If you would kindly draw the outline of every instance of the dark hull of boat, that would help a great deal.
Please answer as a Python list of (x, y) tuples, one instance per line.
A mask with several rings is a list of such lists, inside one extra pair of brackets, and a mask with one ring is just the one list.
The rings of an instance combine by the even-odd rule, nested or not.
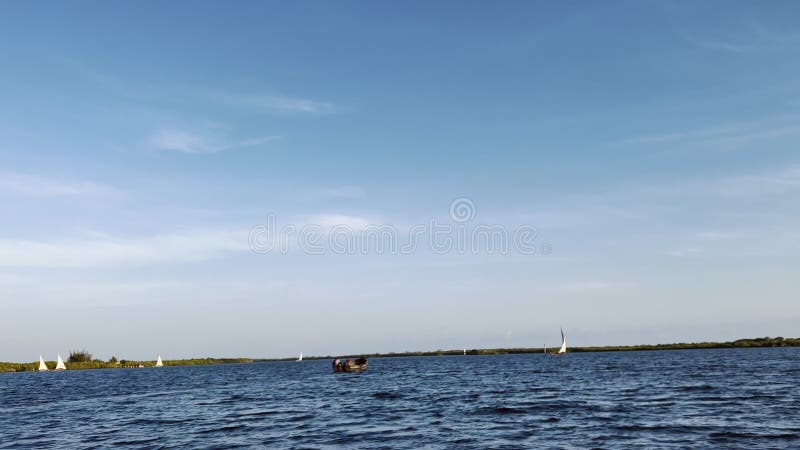
[(345, 373), (354, 372), (361, 372), (366, 371), (368, 367), (368, 363), (363, 364), (352, 364), (348, 365), (344, 364), (340, 364), (333, 367), (333, 372), (347, 372)]

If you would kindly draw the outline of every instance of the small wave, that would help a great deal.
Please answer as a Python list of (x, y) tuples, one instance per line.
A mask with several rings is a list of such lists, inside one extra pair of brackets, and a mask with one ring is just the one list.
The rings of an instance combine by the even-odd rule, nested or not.
[(377, 392), (373, 394), (372, 393), (372, 397), (376, 399), (387, 400), (392, 400), (399, 399), (403, 398), (403, 395), (398, 393), (392, 392)]
[(219, 400), (216, 404), (231, 404), (245, 402), (253, 402), (259, 399), (245, 395), (239, 394), (234, 394), (227, 398)]
[(140, 446), (147, 443), (158, 441), (160, 437), (151, 437), (153, 438), (133, 439), (129, 439), (118, 441), (114, 441), (110, 443), (114, 446)]
[(753, 440), (757, 439), (768, 440), (796, 440), (800, 439), (800, 434), (792, 433), (784, 433), (764, 434), (745, 432), (723, 431), (721, 432), (715, 432), (708, 434), (711, 439), (722, 441), (735, 441), (744, 439)]
[(265, 410), (263, 411), (254, 411), (242, 412), (234, 414), (233, 417), (238, 418), (243, 418), (260, 417), (281, 414), (281, 411), (269, 410)]
[(234, 424), (230, 425), (214, 428), (196, 431), (197, 434), (207, 434), (221, 432), (229, 432), (234, 431), (240, 429), (246, 428), (246, 425), (240, 424)]
[(523, 409), (510, 407), (483, 407), (475, 410), (472, 414), (481, 415), (497, 415), (520, 414), (525, 414), (529, 412)]
[(133, 419), (125, 422), (121, 425), (127, 426), (130, 425), (154, 425), (158, 426), (167, 425), (175, 425), (185, 423), (191, 421), (188, 419), (166, 419), (158, 418), (160, 419), (150, 418), (137, 418), (139, 419)]
[(703, 392), (714, 391), (718, 389), (713, 386), (706, 384), (700, 385), (680, 386), (676, 389), (683, 392)]
[(675, 432), (680, 433), (684, 433), (688, 431), (687, 427), (683, 427), (674, 425), (651, 425), (629, 424), (621, 424), (614, 426), (614, 429), (621, 431), (632, 432), (663, 432), (670, 433)]
[(307, 420), (313, 419), (315, 415), (311, 414), (301, 414), (303, 415), (292, 416), (287, 418), (282, 421), (286, 422), (301, 422)]
[(459, 438), (452, 441), (451, 440), (452, 444), (459, 445), (463, 445), (472, 444), (478, 442), (475, 438), (467, 437), (462, 437), (464, 438)]

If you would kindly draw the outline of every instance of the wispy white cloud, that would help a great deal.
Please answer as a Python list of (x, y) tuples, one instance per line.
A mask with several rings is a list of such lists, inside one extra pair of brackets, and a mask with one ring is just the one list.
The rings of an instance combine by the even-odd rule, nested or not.
[(682, 33), (682, 38), (687, 42), (693, 46), (709, 50), (733, 53), (740, 53), (752, 50), (758, 48), (751, 42), (747, 43), (743, 42), (717, 38), (699, 38), (688, 33)]
[(364, 188), (355, 186), (340, 186), (338, 187), (333, 187), (317, 189), (312, 192), (315, 196), (326, 198), (344, 198), (351, 199), (362, 198), (366, 196), (366, 191)]
[(10, 192), (23, 195), (41, 197), (99, 196), (119, 193), (117, 189), (107, 185), (90, 181), (59, 180), (31, 174), (4, 171), (0, 171), (0, 192)]
[(745, 26), (737, 28), (736, 34), (722, 35), (718, 34), (681, 32), (680, 36), (686, 42), (695, 47), (711, 51), (738, 54), (749, 52), (759, 52), (781, 50), (793, 50), (800, 39), (800, 34), (794, 32), (778, 31), (764, 27), (757, 23), (750, 23)]
[(713, 177), (686, 179), (656, 184), (624, 184), (621, 189), (609, 192), (603, 196), (611, 201), (624, 201), (629, 203), (635, 200), (641, 200), (650, 202), (673, 202), (680, 199), (707, 200), (711, 197), (718, 199), (729, 198), (751, 198), (781, 195), (790, 193), (800, 190), (800, 164), (789, 163), (783, 166), (752, 172), (738, 173)]
[(253, 138), (249, 138), (238, 140), (231, 140), (217, 135), (209, 134), (204, 134), (192, 131), (170, 129), (159, 131), (155, 133), (148, 139), (151, 146), (157, 149), (175, 151), (186, 153), (198, 154), (207, 153), (215, 153), (240, 148), (251, 147), (261, 145), (277, 138), (274, 136), (268, 136)]
[(8, 298), (10, 302), (24, 303), (26, 306), (67, 305), (79, 303), (85, 306), (133, 305), (139, 307), (145, 304), (185, 303), (196, 306), (201, 303), (224, 301), (229, 302), (236, 299), (258, 298), (279, 291), (285, 291), (293, 287), (295, 280), (260, 278), (258, 283), (226, 278), (199, 279), (183, 278), (171, 279), (127, 278), (97, 279), (88, 274), (77, 274), (72, 272), (73, 278), (58, 278), (42, 284), (39, 277), (19, 278), (8, 283), (4, 283), (0, 275), (0, 297)]
[(127, 266), (171, 262), (207, 260), (222, 256), (230, 252), (241, 252), (249, 250), (246, 231), (215, 230), (206, 230), (175, 234), (169, 234), (135, 238), (111, 237), (104, 239), (71, 239), (40, 241), (0, 239), (0, 267), (23, 268), (81, 268)]
[(328, 230), (334, 227), (343, 226), (355, 231), (362, 230), (371, 225), (379, 225), (379, 222), (366, 217), (341, 214), (322, 214), (312, 216), (308, 219), (308, 223), (319, 226), (324, 230)]
[[(753, 237), (741, 231), (723, 231), (707, 231), (688, 233), (685, 237), (689, 238), (683, 245), (679, 244), (665, 252), (669, 256), (681, 258), (696, 257), (703, 255), (707, 255), (718, 254), (722, 251), (726, 251), (733, 247), (729, 242), (735, 240), (742, 241)], [(681, 240), (681, 236), (675, 236), (675, 240)]]
[(261, 112), (274, 113), (327, 114), (336, 112), (337, 108), (332, 103), (304, 98), (279, 95), (251, 94), (253, 95), (225, 92), (212, 92), (208, 95), (213, 101), (230, 106), (250, 109)]
[(697, 256), (703, 253), (703, 249), (696, 247), (687, 247), (685, 248), (679, 248), (670, 250), (666, 252), (668, 256), (679, 257), (690, 257)]
[(132, 98), (145, 97), (144, 92), (138, 86), (134, 86), (124, 82), (119, 78), (108, 73), (81, 60), (70, 57), (57, 57), (56, 60), (67, 70), (106, 91), (120, 96)]
[(698, 142), (710, 144), (735, 144), (774, 138), (787, 135), (800, 134), (800, 126), (796, 125), (797, 117), (780, 117), (768, 119), (719, 125), (705, 128), (639, 135), (618, 140), (612, 143), (616, 145), (661, 144), (677, 143)]
[[(672, 223), (667, 236), (659, 235), (657, 239), (671, 239), (677, 242), (675, 254), (689, 254), (693, 251), (681, 251), (683, 247), (708, 247), (715, 241), (739, 239), (753, 240), (754, 236), (771, 234), (771, 227), (780, 224), (787, 227), (796, 222), (796, 211), (786, 208), (800, 192), (800, 163), (790, 163), (757, 171), (739, 171), (724, 175), (666, 180), (661, 182), (636, 180), (622, 183), (611, 188), (564, 196), (555, 201), (543, 202), (526, 214), (523, 209), (510, 219), (493, 218), (496, 223), (527, 223), (536, 225), (543, 233), (561, 232), (590, 226), (593, 231), (606, 230), (611, 234), (617, 229), (629, 229), (634, 226), (634, 234), (660, 233), (664, 224)], [(618, 240), (632, 239), (632, 236), (608, 235)], [(712, 227), (727, 227), (721, 231)], [(665, 249), (655, 249), (663, 253)]]
[[(329, 114), (340, 110), (334, 103), (302, 97), (284, 95), (276, 93), (258, 93), (250, 94), (203, 88), (180, 86), (162, 86), (174, 95), (169, 96), (172, 101), (197, 100), (267, 113)], [(107, 91), (124, 97), (149, 101), (163, 98), (163, 92), (156, 90), (151, 86), (142, 85), (131, 80), (126, 80), (79, 60), (71, 58), (61, 58), (61, 62), (67, 69), (93, 83)]]
[[(707, 192), (728, 196), (748, 196), (784, 194), (800, 189), (800, 166), (792, 165), (783, 168), (751, 174), (735, 175), (694, 183), (695, 187), (701, 188)], [(691, 183), (686, 187), (692, 189)]]
[(698, 232), (694, 234), (695, 238), (702, 241), (724, 241), (731, 240), (740, 239), (746, 236), (744, 233), (737, 231), (704, 231), (702, 232)]

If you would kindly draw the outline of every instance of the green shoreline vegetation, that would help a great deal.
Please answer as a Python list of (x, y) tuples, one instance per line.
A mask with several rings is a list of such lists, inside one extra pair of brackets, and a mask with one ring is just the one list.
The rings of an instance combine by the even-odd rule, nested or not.
[[(129, 368), (152, 367), (155, 365), (155, 361), (142, 361), (120, 360), (116, 363), (98, 360), (93, 361), (72, 363), (66, 362), (67, 370), (113, 369)], [(254, 361), (254, 359), (248, 358), (202, 358), (198, 359), (170, 360), (163, 360), (163, 366), (188, 366), (239, 363), (249, 363)], [(37, 371), (39, 363), (38, 362), (28, 363), (20, 363), (0, 362), (0, 372), (14, 372)], [(56, 361), (46, 361), (46, 364), (51, 371), (56, 365)]]
[[(155, 366), (155, 361), (142, 361), (119, 359), (113, 356), (107, 361), (93, 359), (91, 354), (84, 350), (71, 352), (66, 364), (68, 370), (112, 369), (129, 368), (138, 368), (151, 367)], [(255, 361), (250, 358), (199, 358), (195, 359), (171, 360), (162, 360), (163, 366), (187, 366), (221, 364), (240, 363), (249, 363)], [(5, 372), (16, 372), (37, 371), (39, 363), (38, 361), (29, 363), (20, 363), (0, 362), (0, 373)], [(56, 365), (56, 361), (44, 361), (50, 370), (54, 369)]]
[[(569, 349), (569, 353), (596, 352), (643, 351), (678, 350), (748, 348), (800, 347), (800, 338), (764, 337), (724, 342), (704, 342), (623, 346), (607, 346), (573, 347)], [(111, 358), (107, 361), (93, 359), (86, 351), (71, 352), (67, 365), (68, 370), (108, 369), (153, 367), (156, 361), (139, 361)], [(290, 361), (295, 358), (256, 359), (248, 358), (200, 358), (198, 359), (163, 360), (164, 366), (185, 366), (278, 361)], [(432, 351), (360, 354), (336, 356), (340, 358), (359, 357), (375, 358), (421, 356), (454, 356), (463, 355), (464, 350), (438, 350)], [(493, 355), (535, 353), (543, 353), (543, 348), (499, 348), (495, 349), (472, 349), (466, 351), (467, 355)], [(0, 372), (14, 372), (37, 371), (38, 362), (20, 363), (0, 362)], [(330, 359), (334, 356), (307, 356), (306, 360)], [(55, 361), (46, 361), (47, 366), (52, 370), (56, 365)]]
[[(657, 344), (622, 346), (605, 346), (569, 347), (569, 353), (600, 352), (643, 351), (678, 350), (751, 348), (800, 347), (800, 338), (764, 337), (762, 338), (742, 339), (726, 342), (708, 342)], [(513, 348), (479, 349), (466, 350), (466, 355), (494, 355), (532, 353), (543, 353), (543, 347), (536, 348)], [(392, 357), (415, 356), (454, 356), (463, 355), (464, 350), (435, 350), (437, 351), (410, 352), (379, 354), (364, 354), (365, 357)], [(550, 351), (557, 350), (558, 346), (548, 347)]]

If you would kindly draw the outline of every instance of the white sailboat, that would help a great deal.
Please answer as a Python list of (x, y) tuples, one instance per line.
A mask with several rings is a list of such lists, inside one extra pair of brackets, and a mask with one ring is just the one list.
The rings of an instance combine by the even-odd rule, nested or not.
[(57, 364), (55, 368), (55, 370), (67, 370), (67, 369), (60, 355), (58, 355)]
[(566, 339), (562, 328), (561, 330), (562, 342), (558, 352), (549, 353), (548, 354), (546, 344), (544, 347), (544, 352), (546, 355), (553, 356), (563, 356), (567, 353), (567, 348)]
[(302, 362), (303, 360), (303, 353), (301, 352), (298, 357), (297, 362)]
[(40, 354), (38, 371), (47, 371), (49, 370), (42, 356)]
[(156, 364), (155, 362), (155, 367), (163, 367), (163, 362), (161, 358), (160, 353), (157, 357)]
[(563, 329), (561, 329), (562, 341), (562, 343), (560, 348), (558, 352), (558, 354), (565, 354), (567, 350), (567, 345)]

